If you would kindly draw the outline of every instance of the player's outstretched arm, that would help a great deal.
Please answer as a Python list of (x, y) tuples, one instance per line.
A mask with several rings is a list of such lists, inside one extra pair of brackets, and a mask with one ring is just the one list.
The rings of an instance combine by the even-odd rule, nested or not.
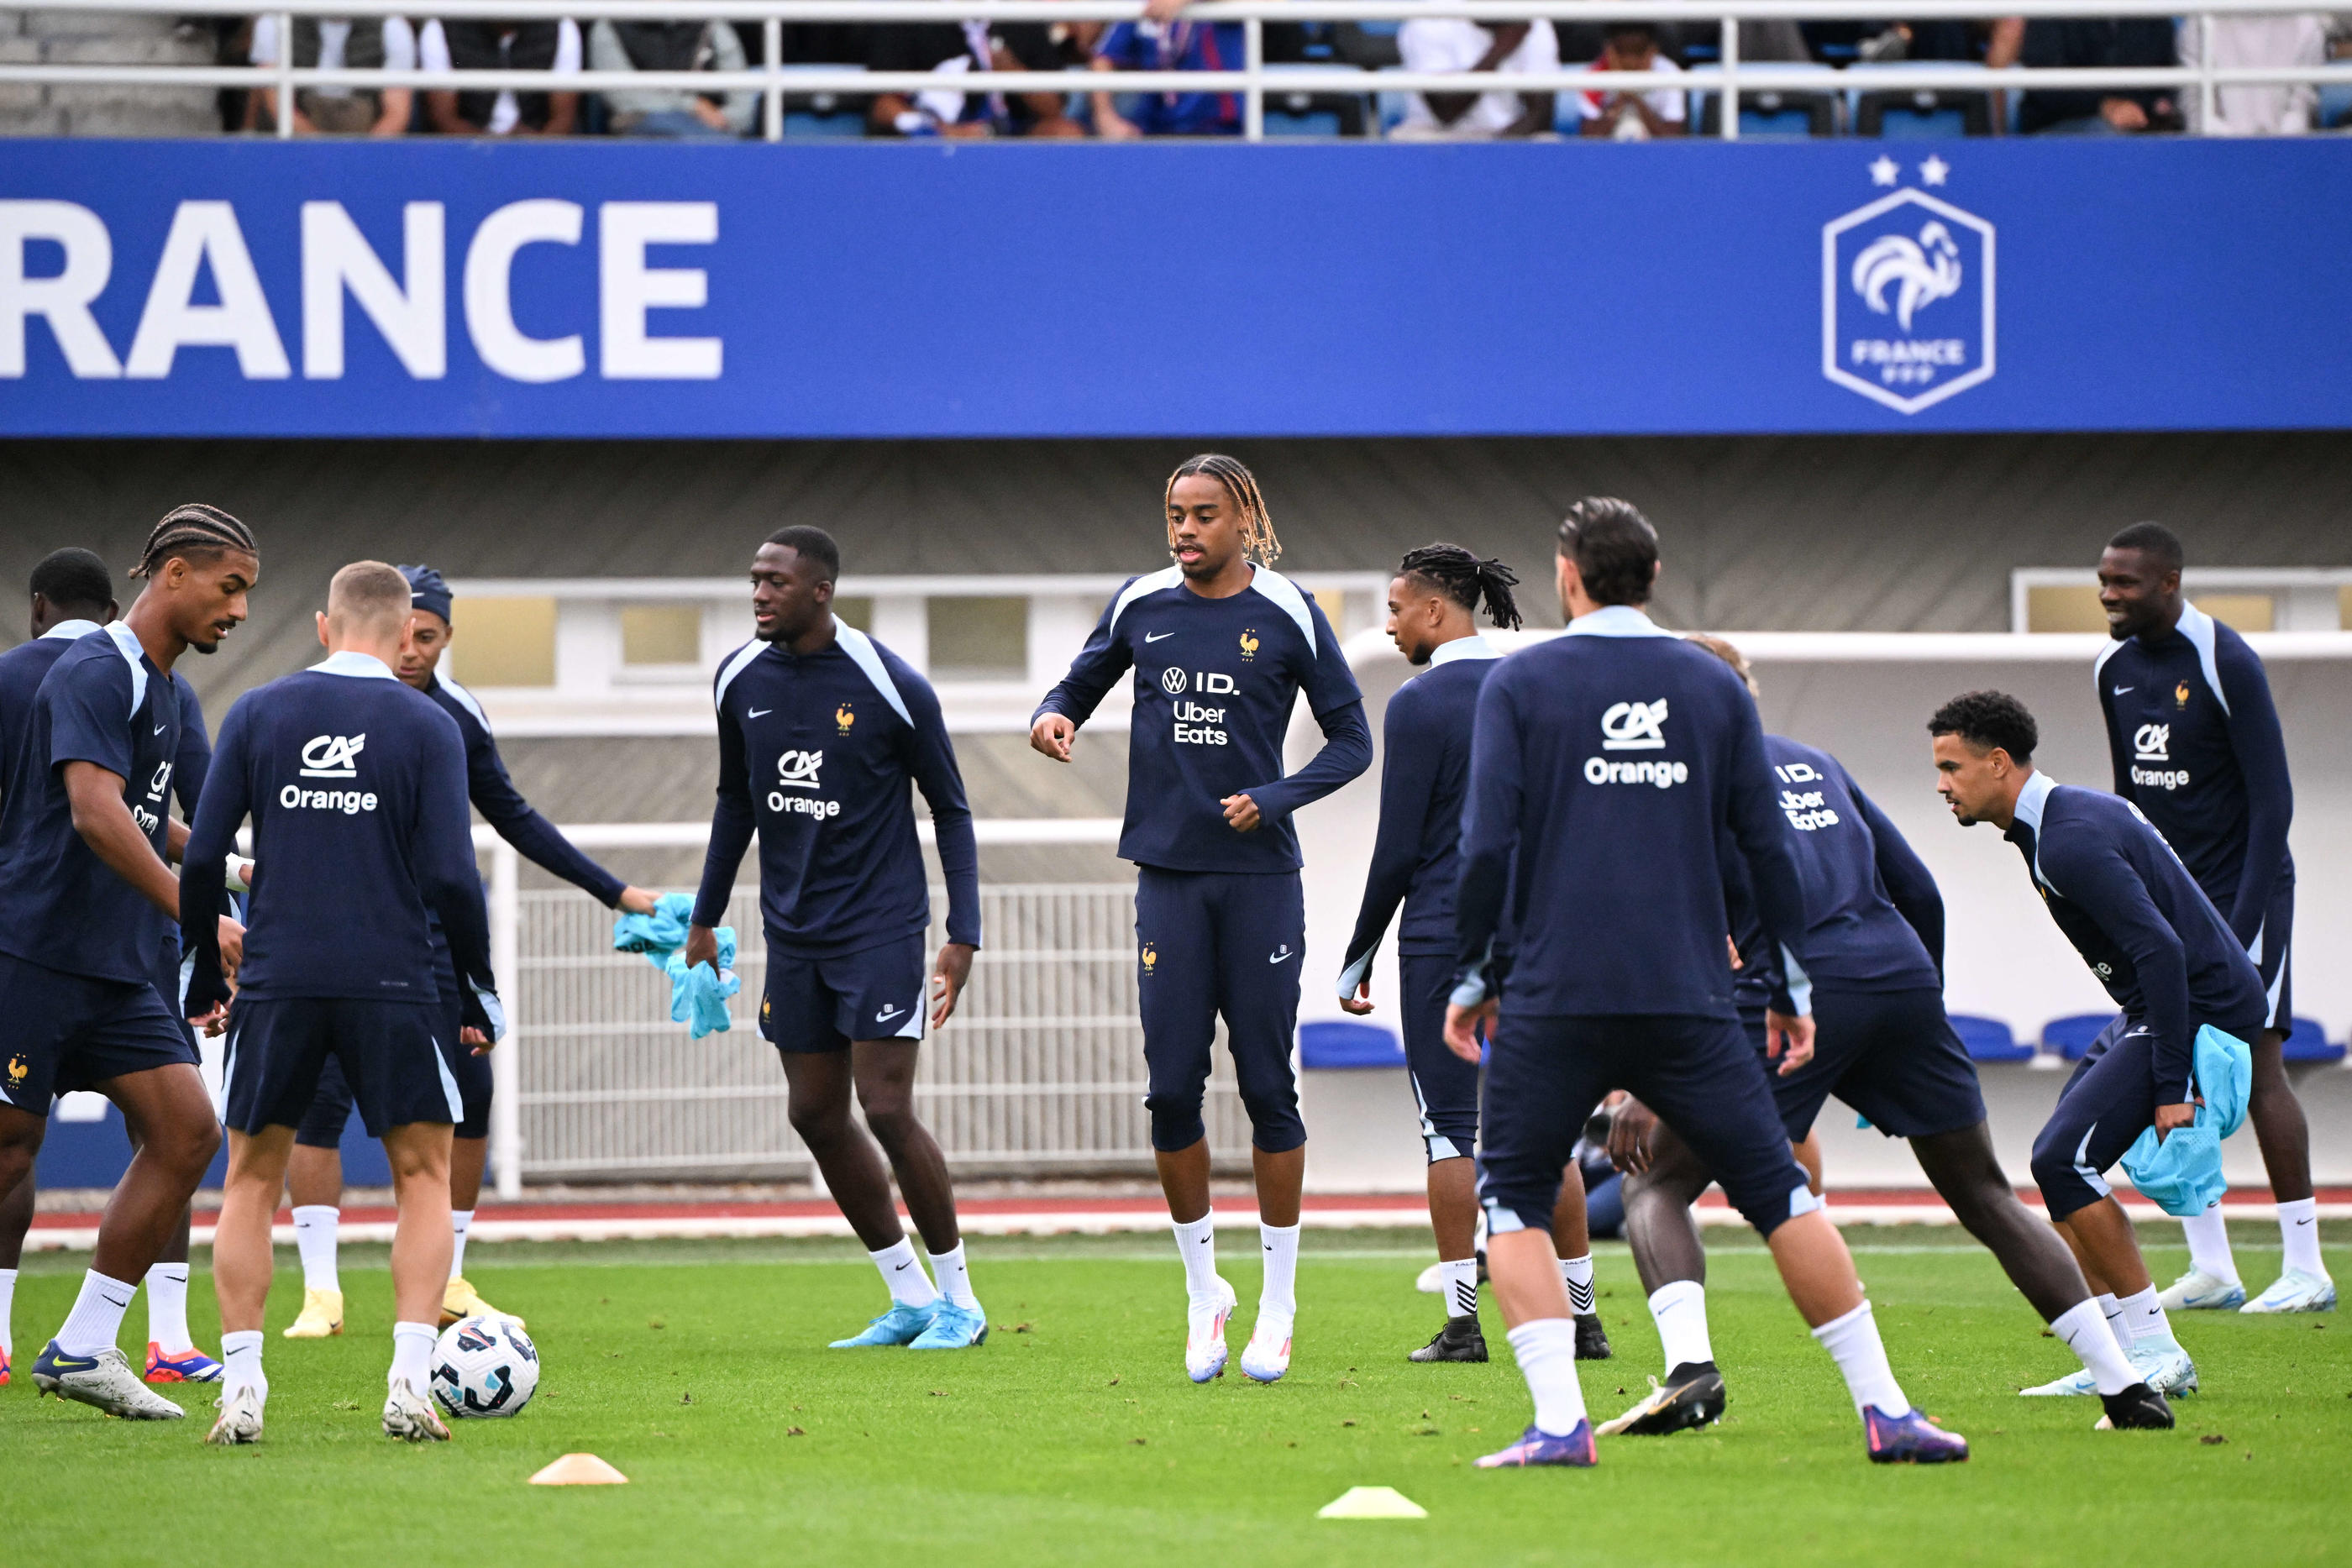
[(461, 986), (465, 1024), (481, 1031), (485, 1050), (505, 1032), (490, 959), (489, 926), (482, 884), (473, 850), (463, 743), (454, 720), (432, 707), (428, 716), (436, 721), (423, 735), (413, 840), (420, 895), (440, 921)]
[(627, 894), (640, 894), (643, 908), (630, 908), (633, 913), (650, 913), (653, 895), (630, 887), (572, 843), (520, 794), (505, 768), (492, 735), (468, 713), (457, 717), (465, 744), (469, 801), (506, 842), (535, 865), (578, 887), (609, 907), (629, 907)]
[(1107, 608), (1061, 682), (1057, 683), (1033, 716), (1031, 741), (1034, 749), (1055, 760), (1068, 763), (1077, 730), (1092, 714), (1117, 680), (1132, 666), (1131, 652), (1116, 634), (1116, 619), (1119, 602), (1132, 579)]
[(1371, 964), (1390, 922), (1409, 892), (1427, 823), (1441, 757), (1436, 747), (1412, 744), (1419, 719), (1410, 685), (1392, 696), (1384, 714), (1381, 804), (1376, 837), (1356, 925), (1346, 952), (1337, 990), (1342, 1009), (1359, 1015), (1374, 1010), (1369, 993)]
[(2186, 1103), (2191, 1098), (2195, 1033), (2184, 943), (2153, 902), (2137, 870), (2112, 844), (2045, 831), (2041, 837), (2037, 866), (2052, 889), (2082, 909), (2129, 959), (2142, 995), (2145, 1020), (2151, 1033), (2158, 1104)]
[(712, 821), (705, 864), (690, 925), (684, 957), (688, 967), (717, 961), (716, 926), (723, 923), (737, 873), (756, 829), (755, 810), (749, 777), (746, 748), (740, 723), (722, 707), (718, 716), (719, 765)]
[(1310, 761), (1294, 773), (1232, 797), (1225, 802), (1227, 821), (1239, 831), (1252, 831), (1265, 821), (1282, 821), (1300, 809), (1333, 792), (1368, 770), (1372, 758), (1370, 733), (1360, 698), (1352, 699), (1339, 706), (1316, 714), (1326, 742)]
[(1943, 972), (1946, 933), (1945, 904), (1932, 873), (1885, 813), (1846, 776), (1843, 782), (1873, 836), (1875, 867), (1892, 902), (1920, 939), (1940, 976)]

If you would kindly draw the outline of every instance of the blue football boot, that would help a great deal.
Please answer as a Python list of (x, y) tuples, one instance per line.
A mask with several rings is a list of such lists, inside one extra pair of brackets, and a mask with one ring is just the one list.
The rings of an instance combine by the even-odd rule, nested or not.
[(1889, 1416), (1874, 1406), (1864, 1406), (1864, 1415), (1869, 1458), (1873, 1463), (1939, 1463), (1963, 1461), (1969, 1457), (1969, 1444), (1962, 1436), (1944, 1431), (1915, 1408), (1900, 1416)]
[(1486, 1469), (1542, 1466), (1590, 1468), (1597, 1464), (1597, 1447), (1590, 1420), (1580, 1420), (1567, 1436), (1553, 1436), (1530, 1424), (1517, 1442), (1497, 1452), (1479, 1458), (1475, 1462), (1476, 1468)]
[(218, 1383), (224, 1375), (223, 1364), (193, 1347), (188, 1352), (168, 1354), (161, 1351), (158, 1343), (151, 1341), (148, 1345), (143, 1380), (152, 1385), (181, 1382), (196, 1383)]
[(832, 1343), (830, 1348), (857, 1348), (877, 1346), (903, 1346), (911, 1344), (929, 1328), (939, 1309), (944, 1302), (943, 1297), (939, 1302), (918, 1308), (897, 1301), (883, 1314), (873, 1319), (866, 1329), (854, 1337)]
[(983, 1344), (990, 1329), (983, 1310), (976, 1302), (972, 1308), (965, 1309), (942, 1297), (935, 1310), (929, 1324), (911, 1343), (908, 1348), (920, 1351), (961, 1349)]

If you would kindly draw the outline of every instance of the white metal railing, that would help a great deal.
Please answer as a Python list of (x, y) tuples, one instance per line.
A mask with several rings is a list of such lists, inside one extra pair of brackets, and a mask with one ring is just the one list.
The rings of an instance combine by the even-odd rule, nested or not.
[[(756, 887), (737, 887), (726, 917), (742, 936), (733, 1030), (694, 1041), (667, 1017), (668, 985), (644, 957), (612, 951), (612, 915), (574, 890), (520, 891), (518, 854), (486, 827), (476, 829), (477, 847), (488, 856), (494, 958), (511, 1024), (509, 1038), (492, 1056), (498, 1087), (491, 1135), (492, 1171), (500, 1197), (519, 1197), (524, 1181), (632, 1175), (800, 1174), (813, 1166), (788, 1122), (784, 1077), (755, 1022), (766, 969)], [(1080, 1169), (1150, 1166), (1129, 884), (983, 885), (984, 948), (953, 1019), (926, 1045), (916, 1086), (919, 1111), (950, 1158), (963, 1166)], [(708, 840), (701, 823), (593, 825), (563, 830), (583, 849), (699, 849)], [(1117, 839), (1117, 820), (976, 823), (982, 843), (1109, 843)], [(1213, 1152), (1237, 1157), (1248, 1145), (1246, 1124), (1222, 1057), (1206, 1113)], [(930, 944), (945, 939), (935, 919)]]
[[(1885, 6), (1852, 0), (1213, 0), (1187, 8), (1188, 19), (1241, 22), (1246, 45), (1242, 68), (1223, 71), (1008, 72), (974, 76), (782, 65), (779, 58), (782, 22), (937, 23), (975, 19), (1040, 22), (1136, 19), (1142, 8), (1132, 0), (280, 0), (267, 5), (236, 0), (16, 0), (16, 11), (206, 16), (275, 15), (280, 39), (291, 39), (291, 18), (429, 15), (448, 20), (674, 19), (686, 16), (762, 24), (766, 65), (740, 71), (582, 71), (557, 78), (533, 70), (402, 71), (295, 68), (289, 46), (275, 66), (175, 67), (0, 62), (0, 84), (272, 89), (284, 99), (299, 87), (500, 90), (649, 89), (761, 93), (767, 140), (782, 140), (785, 98), (918, 92), (942, 87), (1006, 92), (1230, 92), (1244, 96), (1245, 139), (1262, 140), (1267, 93), (1652, 91), (1662, 89), (1725, 96), (1719, 136), (1737, 141), (1742, 92), (1834, 93), (1877, 91), (2195, 89), (2202, 124), (2212, 124), (2217, 89), (2225, 86), (2352, 83), (2352, 61), (2315, 66), (2218, 67), (2206, 56), (2197, 66), (2099, 68), (1853, 64), (1741, 63), (1738, 22), (1772, 19), (1834, 21), (1885, 16)], [(1580, 68), (1523, 74), (1266, 67), (1262, 24), (1458, 17), (1489, 21), (1603, 19), (1718, 25), (1721, 63), (1681, 71), (1593, 73)], [(2100, 16), (2274, 16), (2279, 0), (2196, 0), (2193, 9), (2161, 0), (1905, 0), (1906, 20)], [(292, 115), (278, 114), (278, 135), (292, 136)]]

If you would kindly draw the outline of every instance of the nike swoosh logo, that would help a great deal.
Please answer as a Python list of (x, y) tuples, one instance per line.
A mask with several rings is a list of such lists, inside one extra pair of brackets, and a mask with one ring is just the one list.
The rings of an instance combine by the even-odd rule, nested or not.
[(907, 1262), (903, 1262), (894, 1266), (894, 1271), (902, 1271), (911, 1265)]
[(167, 727), (163, 725), (158, 725), (152, 732), (157, 735), (163, 734)]
[(748, 709), (746, 716), (754, 718), (764, 716), (774, 711), (772, 709)]
[(128, 1308), (130, 1298), (124, 1298), (121, 1301), (106, 1296), (101, 1291), (101, 1299), (106, 1301), (110, 1305), (118, 1308)]
[(890, 1007), (878, 1010), (876, 1016), (876, 1022), (885, 1022), (905, 1010), (903, 1008)]
[(2298, 1226), (2307, 1226), (2315, 1222), (2311, 1218), (2301, 1218), (2297, 1220)]
[(1157, 634), (1146, 634), (1143, 639), (1147, 644), (1171, 637), (1175, 633), (1160, 633)]
[(2137, 689), (2133, 686), (2119, 686), (2112, 689), (2112, 695), (2120, 696)]
[(1268, 964), (1277, 964), (1286, 961), (1296, 955), (1286, 948), (1269, 956)]

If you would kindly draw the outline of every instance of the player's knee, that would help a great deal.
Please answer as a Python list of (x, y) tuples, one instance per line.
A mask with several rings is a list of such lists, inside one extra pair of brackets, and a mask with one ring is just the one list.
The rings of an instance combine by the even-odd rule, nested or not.
[(2081, 1182), (2074, 1165), (2075, 1151), (2080, 1145), (2082, 1132), (2054, 1121), (2037, 1137), (2030, 1161), (2030, 1170), (2036, 1186), (2046, 1199), (2053, 1200)]
[(139, 1155), (160, 1162), (175, 1177), (200, 1177), (222, 1146), (223, 1135), (219, 1124), (207, 1116), (166, 1127), (144, 1129), (139, 1147)]
[(829, 1103), (813, 1103), (795, 1098), (788, 1105), (788, 1119), (795, 1134), (812, 1150), (832, 1147), (850, 1133), (851, 1124), (846, 1105)]
[(919, 1127), (909, 1097), (900, 1093), (867, 1099), (861, 1103), (866, 1123), (875, 1138), (887, 1149), (898, 1149), (911, 1138)]
[(1202, 1113), (1204, 1099), (1200, 1093), (1188, 1096), (1166, 1096), (1155, 1094), (1147, 1097), (1146, 1105), (1150, 1118), (1152, 1148), (1162, 1153), (1175, 1153), (1190, 1148), (1206, 1137)]

